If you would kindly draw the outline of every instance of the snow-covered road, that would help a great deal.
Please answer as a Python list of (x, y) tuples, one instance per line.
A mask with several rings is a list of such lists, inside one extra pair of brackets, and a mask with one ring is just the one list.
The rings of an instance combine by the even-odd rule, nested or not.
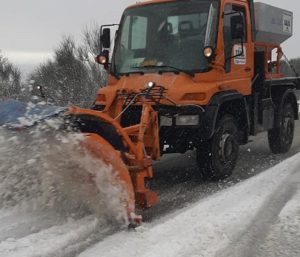
[[(219, 183), (205, 183), (194, 178), (195, 166), (192, 152), (183, 156), (173, 155), (164, 157), (163, 161), (155, 164), (155, 172), (156, 180), (150, 185), (160, 194), (160, 201), (157, 206), (143, 213), (145, 220), (144, 224), (135, 230), (128, 231), (117, 228), (113, 220), (118, 211), (114, 210), (115, 200), (112, 195), (118, 192), (107, 187), (103, 192), (109, 193), (105, 204), (111, 205), (103, 213), (88, 209), (76, 200), (75, 191), (81, 191), (80, 187), (71, 188), (64, 183), (62, 188), (53, 187), (53, 176), (57, 178), (56, 170), (73, 170), (77, 168), (89, 170), (94, 168), (96, 164), (91, 165), (91, 160), (82, 158), (70, 151), (68, 138), (64, 137), (60, 138), (62, 145), (57, 146), (57, 135), (51, 141), (51, 149), (55, 149), (54, 153), (47, 155), (43, 143), (49, 139), (35, 135), (11, 136), (0, 130), (0, 257), (69, 257), (73, 256), (88, 257), (206, 257), (214, 256), (223, 257), (275, 257), (279, 256), (300, 257), (300, 153), (300, 128), (299, 123), (296, 128), (294, 145), (289, 154), (283, 155), (271, 155), (267, 147), (265, 134), (260, 135), (251, 143), (241, 149), (241, 158), (232, 177)], [(110, 172), (107, 168), (98, 166), (103, 174)], [(64, 199), (57, 199), (61, 191), (66, 194)]]
[(191, 205), (155, 220), (150, 223), (145, 223), (134, 231), (123, 231), (114, 233), (108, 228), (103, 226), (93, 214), (82, 218), (70, 218), (60, 217), (52, 213), (33, 213), (20, 207), (0, 211), (0, 257), (69, 256), (92, 257), (96, 256), (107, 257), (143, 257), (168, 256), (172, 257), (221, 256), (225, 257), (270, 256), (283, 256), (296, 257), (300, 256), (300, 153), (293, 157), (260, 174), (217, 193), (211, 195)]
[[(101, 256), (110, 257), (143, 257), (155, 257), (159, 256), (170, 257), (222, 256), (230, 257), (235, 256), (239, 257), (256, 256), (300, 256), (300, 153), (290, 159), (259, 175), (209, 197), (199, 202), (165, 217), (151, 224), (145, 224), (134, 232), (123, 232), (112, 235), (79, 255), (81, 257)], [(286, 241), (293, 247), (287, 249)], [(283, 250), (286, 255), (281, 255)]]

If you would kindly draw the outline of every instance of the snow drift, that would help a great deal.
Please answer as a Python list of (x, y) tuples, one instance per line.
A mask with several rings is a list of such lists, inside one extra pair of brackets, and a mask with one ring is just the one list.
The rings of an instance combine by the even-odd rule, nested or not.
[[(9, 209), (14, 207), (36, 211), (55, 212), (64, 217), (80, 217), (90, 214), (95, 214), (99, 219), (125, 225), (127, 217), (120, 199), (123, 191), (112, 171), (112, 167), (105, 164), (100, 160), (91, 157), (81, 145), (80, 141), (85, 138), (80, 134), (73, 132), (61, 130), (62, 120), (59, 115), (65, 108), (28, 104), (13, 101), (0, 102), (0, 123), (6, 127), (0, 127), (0, 208)], [(94, 178), (91, 182), (91, 174)]]

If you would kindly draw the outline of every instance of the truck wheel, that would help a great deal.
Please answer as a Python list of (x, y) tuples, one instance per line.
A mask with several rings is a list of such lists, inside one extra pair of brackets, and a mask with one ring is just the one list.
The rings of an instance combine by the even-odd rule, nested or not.
[(288, 103), (284, 105), (283, 109), (279, 112), (275, 118), (279, 124), (275, 124), (274, 128), (268, 131), (268, 138), (269, 146), (272, 152), (275, 154), (288, 152), (292, 144), (294, 136), (295, 119), (292, 104)]
[(216, 180), (223, 179), (231, 175), (234, 168), (236, 164), (238, 158), (239, 146), (237, 138), (238, 127), (236, 121), (234, 117), (230, 115), (224, 115), (219, 121), (217, 125), (215, 134), (211, 140), (201, 143), (197, 149), (197, 161), (201, 174), (204, 179), (211, 179)]

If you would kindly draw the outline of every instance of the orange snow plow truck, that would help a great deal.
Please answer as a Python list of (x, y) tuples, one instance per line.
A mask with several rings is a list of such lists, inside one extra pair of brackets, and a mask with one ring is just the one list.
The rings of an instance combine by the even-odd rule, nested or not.
[[(300, 88), (300, 80), (296, 73), (295, 77), (285, 77), (281, 72), (283, 54), (280, 44), (293, 35), (293, 14), (288, 11), (250, 0), (153, 0), (143, 1), (129, 7), (125, 10), (120, 23), (101, 26), (101, 52), (95, 59), (108, 71), (108, 85), (98, 91), (93, 109), (70, 108), (69, 113), (78, 129), (86, 135), (86, 147), (95, 155), (112, 165), (126, 192), (124, 201), (130, 221), (135, 224), (140, 222), (140, 217), (136, 215), (136, 207), (148, 208), (154, 205), (158, 200), (157, 194), (145, 186), (145, 181), (153, 177), (152, 162), (158, 160), (163, 153), (182, 153), (196, 149), (199, 174), (205, 179), (221, 179), (231, 175), (238, 159), (239, 145), (246, 144), (250, 137), (267, 130), (270, 149), (274, 153), (285, 153), (289, 150), (293, 141), (295, 121), (298, 117), (298, 107), (295, 91)], [(119, 26), (113, 41), (111, 26)]]

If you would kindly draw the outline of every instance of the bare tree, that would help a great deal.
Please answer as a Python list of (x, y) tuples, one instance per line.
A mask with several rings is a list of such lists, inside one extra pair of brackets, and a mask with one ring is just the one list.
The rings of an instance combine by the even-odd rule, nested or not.
[(288, 61), (282, 61), (281, 66), (281, 71), (284, 75), (289, 76), (293, 76), (300, 75), (300, 58), (294, 58)]
[(72, 37), (64, 37), (54, 53), (54, 58), (39, 66), (30, 76), (30, 80), (34, 82), (34, 93), (43, 96), (47, 101), (57, 105), (65, 106), (66, 105), (75, 104), (84, 107), (90, 107), (95, 100), (96, 92), (100, 86), (104, 84), (105, 74), (100, 66), (96, 64), (93, 57), (97, 54), (96, 50), (98, 42), (98, 33), (96, 29), (90, 30), (84, 30), (84, 44), (77, 47)]
[(20, 93), (21, 87), (21, 74), (19, 70), (15, 67), (5, 58), (0, 54), (0, 99), (13, 98), (17, 98)]

